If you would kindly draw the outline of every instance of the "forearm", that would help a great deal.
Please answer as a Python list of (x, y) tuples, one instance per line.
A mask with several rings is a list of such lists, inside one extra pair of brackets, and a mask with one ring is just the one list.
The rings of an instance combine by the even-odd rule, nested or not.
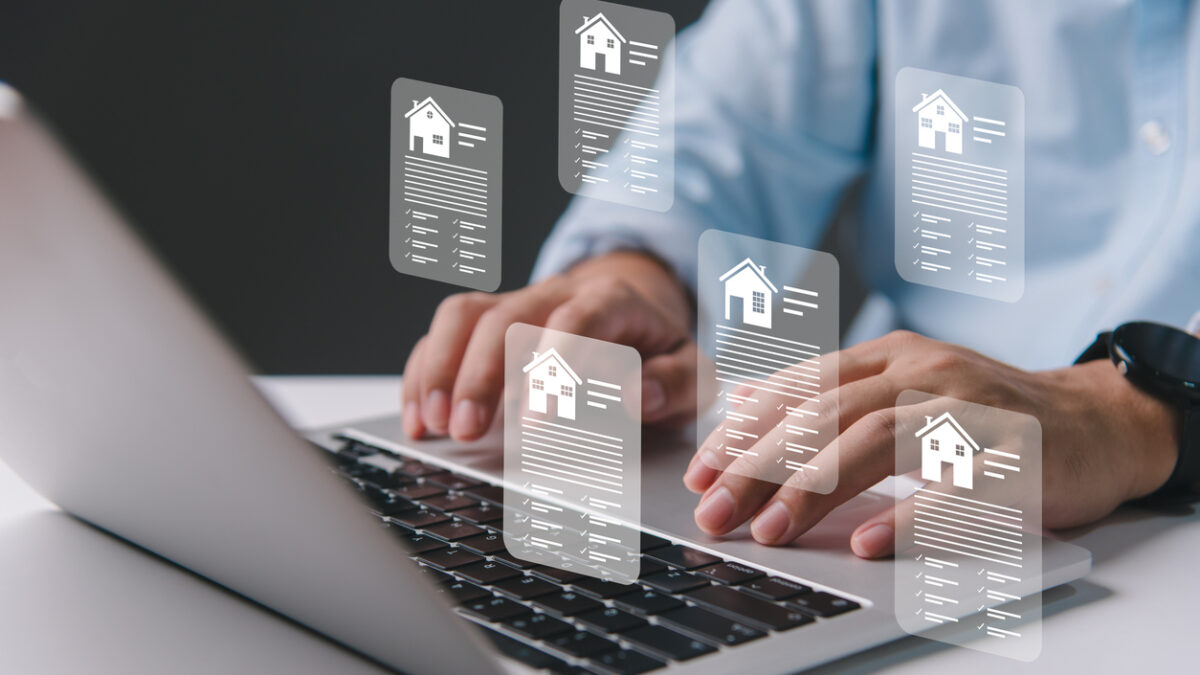
[(582, 280), (603, 277), (622, 280), (659, 309), (686, 334), (691, 332), (693, 320), (693, 303), (686, 287), (667, 265), (649, 253), (628, 250), (614, 252), (581, 261), (568, 271), (569, 276)]

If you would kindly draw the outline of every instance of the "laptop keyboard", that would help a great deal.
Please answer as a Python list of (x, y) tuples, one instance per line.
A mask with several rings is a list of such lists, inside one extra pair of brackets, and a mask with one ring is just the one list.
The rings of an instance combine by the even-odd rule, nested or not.
[(859, 603), (795, 581), (643, 532), (641, 573), (636, 584), (621, 584), (516, 559), (505, 550), (502, 532), (503, 488), (347, 438), (336, 454), (339, 473), (367, 496), (373, 512), (408, 546), (411, 556), (462, 616), (478, 625), (500, 652), (535, 669), (567, 673), (644, 673), (766, 637), (771, 634), (796, 630), (859, 609)]

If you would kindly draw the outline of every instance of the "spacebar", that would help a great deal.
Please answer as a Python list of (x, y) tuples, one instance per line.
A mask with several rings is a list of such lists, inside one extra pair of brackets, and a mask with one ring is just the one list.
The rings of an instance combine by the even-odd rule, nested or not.
[(813, 618), (799, 611), (794, 611), (725, 586), (708, 586), (687, 592), (683, 595), (697, 604), (761, 630), (783, 630), (812, 622)]

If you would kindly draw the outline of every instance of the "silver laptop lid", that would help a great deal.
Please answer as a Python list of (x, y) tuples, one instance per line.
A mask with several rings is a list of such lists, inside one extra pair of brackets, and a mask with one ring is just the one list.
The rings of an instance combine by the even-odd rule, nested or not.
[(38, 491), (70, 512), (165, 557), (389, 665), (413, 672), (496, 672), (474, 630), (468, 631), (418, 575), (400, 543), (384, 532), (311, 447), (290, 430), (249, 383), (245, 367), (36, 120), (14, 90), (0, 82), (0, 426), (2, 458)]

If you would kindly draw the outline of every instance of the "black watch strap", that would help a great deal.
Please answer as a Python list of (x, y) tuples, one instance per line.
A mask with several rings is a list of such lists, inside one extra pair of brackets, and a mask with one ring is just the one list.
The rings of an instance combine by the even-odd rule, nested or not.
[(1193, 493), (1200, 484), (1200, 454), (1195, 446), (1200, 438), (1200, 405), (1193, 404), (1181, 409), (1181, 446), (1174, 470), (1164, 485), (1157, 493)]
[(1110, 358), (1110, 343), (1112, 332), (1108, 331), (1099, 334), (1095, 340), (1078, 356), (1074, 363), (1079, 364), (1100, 359), (1106, 359)]

